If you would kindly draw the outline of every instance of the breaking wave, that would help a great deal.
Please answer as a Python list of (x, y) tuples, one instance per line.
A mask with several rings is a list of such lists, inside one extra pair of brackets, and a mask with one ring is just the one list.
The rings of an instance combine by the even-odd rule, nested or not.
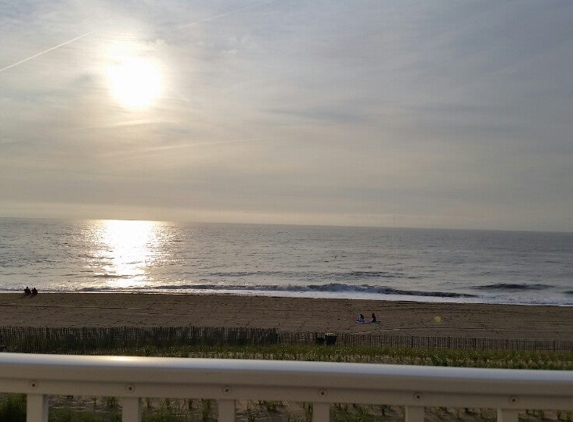
[[(228, 292), (248, 292), (255, 294), (258, 292), (265, 293), (280, 292), (297, 293), (301, 294), (318, 292), (323, 293), (341, 293), (382, 295), (395, 296), (393, 295), (408, 296), (415, 296), (445, 298), (476, 298), (476, 295), (460, 293), (437, 291), (405, 290), (401, 289), (397, 289), (385, 286), (374, 286), (365, 284), (359, 285), (352, 285), (340, 283), (315, 284), (311, 285), (254, 285), (225, 285), (209, 283), (201, 284), (163, 285), (139, 287), (130, 287), (131, 291), (136, 290), (150, 292), (182, 292), (205, 291)], [(87, 287), (77, 290), (81, 292), (104, 292), (117, 291), (117, 288), (101, 287)]]
[(540, 284), (509, 283), (495, 283), (487, 285), (477, 286), (474, 288), (479, 290), (496, 291), (525, 291), (529, 290), (534, 291), (549, 289), (553, 287), (552, 285)]

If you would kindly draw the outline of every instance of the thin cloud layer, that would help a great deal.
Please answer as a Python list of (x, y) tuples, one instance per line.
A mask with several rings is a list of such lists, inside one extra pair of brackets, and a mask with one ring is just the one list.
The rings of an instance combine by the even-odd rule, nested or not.
[[(336, 1), (332, 2), (270, 1), (183, 2), (86, 1), (24, 2), (0, 5), (0, 215), (95, 218), (135, 218), (280, 223), (362, 225), (571, 231), (573, 227), (573, 145), (571, 138), (573, 39), (573, 4), (567, 1), (447, 2)], [(154, 64), (162, 75), (159, 94), (134, 107), (128, 99), (121, 103), (109, 79), (109, 69), (142, 62)], [(143, 70), (126, 76), (138, 91), (158, 81), (142, 80)]]

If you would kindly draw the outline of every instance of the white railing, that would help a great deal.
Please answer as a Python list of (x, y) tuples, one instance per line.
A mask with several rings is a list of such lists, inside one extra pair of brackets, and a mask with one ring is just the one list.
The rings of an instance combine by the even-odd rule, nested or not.
[(0, 392), (27, 394), (27, 422), (48, 422), (47, 395), (114, 396), (122, 399), (122, 422), (139, 422), (141, 418), (141, 397), (172, 398), (214, 399), (218, 401), (220, 422), (235, 421), (235, 401), (241, 400), (296, 401), (313, 403), (313, 420), (317, 422), (330, 421), (330, 404), (335, 403), (378, 404), (405, 406), (407, 422), (423, 422), (425, 407), (482, 408), (497, 409), (499, 422), (517, 422), (519, 409), (573, 410), (573, 372), (559, 371), (454, 368), (390, 365), (283, 361), (195, 359), (185, 358), (151, 358), (141, 357), (42, 355), (0, 353)]

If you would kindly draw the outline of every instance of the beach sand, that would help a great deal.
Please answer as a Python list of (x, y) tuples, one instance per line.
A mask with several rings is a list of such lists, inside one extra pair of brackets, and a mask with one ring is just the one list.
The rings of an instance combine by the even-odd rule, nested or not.
[[(102, 294), (89, 293), (39, 294), (33, 297), (12, 293), (0, 294), (0, 326), (43, 327), (185, 326), (274, 328), (287, 332), (375, 333), (392, 335), (547, 340), (573, 340), (573, 307), (436, 303), (343, 299), (325, 299), (212, 295)], [(368, 320), (373, 312), (380, 322), (376, 324), (360, 324), (355, 321), (361, 312)]]

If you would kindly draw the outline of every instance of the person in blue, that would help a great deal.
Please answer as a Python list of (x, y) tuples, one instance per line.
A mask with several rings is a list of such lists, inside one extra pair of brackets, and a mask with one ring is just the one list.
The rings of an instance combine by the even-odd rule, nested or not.
[(363, 314), (360, 314), (359, 318), (357, 320), (358, 323), (363, 323), (365, 322), (365, 318), (364, 318)]

